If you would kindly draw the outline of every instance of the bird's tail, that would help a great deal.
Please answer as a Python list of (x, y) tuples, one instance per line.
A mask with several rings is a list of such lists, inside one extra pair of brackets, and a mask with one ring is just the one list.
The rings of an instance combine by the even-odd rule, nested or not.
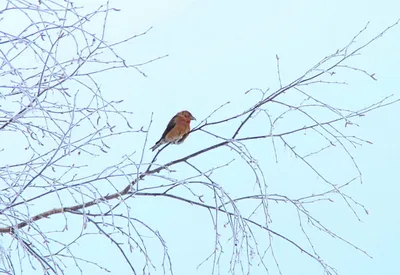
[(162, 145), (163, 143), (162, 139), (160, 140), (159, 141), (155, 143), (155, 145), (150, 148), (150, 150), (155, 151), (158, 147)]

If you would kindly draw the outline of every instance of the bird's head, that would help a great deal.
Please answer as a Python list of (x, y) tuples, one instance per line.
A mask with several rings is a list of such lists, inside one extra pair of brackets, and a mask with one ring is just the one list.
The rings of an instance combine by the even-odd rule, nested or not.
[(185, 111), (180, 111), (182, 112), (178, 113), (180, 117), (181, 116), (186, 120), (190, 122), (192, 120), (196, 120), (196, 119), (189, 111), (183, 110)]

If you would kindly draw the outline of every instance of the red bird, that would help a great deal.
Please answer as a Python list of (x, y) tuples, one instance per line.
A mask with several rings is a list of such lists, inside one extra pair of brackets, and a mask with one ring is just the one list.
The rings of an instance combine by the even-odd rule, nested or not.
[(150, 148), (153, 151), (163, 144), (170, 144), (168, 143), (176, 144), (180, 144), (186, 139), (189, 134), (190, 130), (190, 124), (191, 120), (196, 120), (190, 112), (185, 110), (178, 113), (171, 119), (166, 128), (159, 141), (156, 142), (154, 146)]

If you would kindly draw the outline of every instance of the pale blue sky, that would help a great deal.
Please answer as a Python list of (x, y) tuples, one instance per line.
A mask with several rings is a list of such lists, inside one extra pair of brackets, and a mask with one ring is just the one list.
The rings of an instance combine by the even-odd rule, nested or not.
[[(126, 100), (126, 104), (138, 118), (132, 123), (139, 125), (146, 124), (150, 113), (154, 111), (154, 119), (150, 135), (150, 144), (157, 139), (169, 117), (181, 109), (188, 109), (198, 118), (203, 118), (226, 101), (233, 101), (232, 106), (226, 108), (226, 114), (253, 101), (243, 93), (250, 88), (276, 89), (278, 85), (275, 56), (279, 54), (282, 82), (288, 83), (325, 56), (344, 46), (370, 21), (369, 29), (356, 42), (363, 43), (399, 19), (400, 6), (394, 1), (280, 1), (178, 1), (167, 5), (160, 1), (149, 1), (143, 6), (137, 1), (114, 1), (115, 5), (123, 10), (109, 22), (114, 31), (106, 38), (122, 37), (132, 31), (140, 32), (153, 25), (153, 31), (121, 48), (120, 53), (133, 63), (169, 54), (166, 58), (143, 68), (148, 77), (144, 78), (134, 71), (113, 75), (112, 80), (104, 83), (104, 89), (114, 91)], [(399, 153), (400, 127), (397, 120), (400, 114), (398, 104), (369, 114), (357, 122), (361, 127), (351, 127), (348, 133), (372, 141), (374, 145), (364, 145), (352, 151), (363, 174), (363, 185), (357, 183), (348, 188), (347, 193), (366, 206), (370, 215), (360, 215), (362, 222), (358, 222), (340, 198), (332, 205), (315, 206), (314, 213), (337, 233), (368, 252), (373, 259), (335, 239), (313, 232), (314, 242), (324, 260), (337, 268), (339, 274), (398, 274), (396, 263), (398, 256), (400, 218), (397, 213)], [(196, 266), (212, 251), (213, 239), (207, 213), (172, 201), (143, 198), (134, 203), (143, 218), (163, 234), (174, 262), (175, 274), (210, 274), (206, 266), (196, 272)], [(377, 75), (376, 82), (359, 73), (346, 72), (338, 78), (348, 82), (348, 86), (315, 86), (312, 91), (314, 95), (342, 108), (360, 108), (391, 94), (400, 95), (397, 83), (399, 58), (400, 30), (396, 28), (368, 48), (351, 63)], [(271, 192), (296, 197), (326, 188), (310, 171), (287, 151), (279, 156), (279, 163), (275, 165), (270, 145), (266, 142), (256, 144), (265, 157), (261, 160)], [(283, 274), (323, 274), (319, 266), (295, 249), (279, 242), (275, 247)], [(354, 171), (343, 154), (334, 152), (318, 158), (323, 172), (339, 181), (352, 175)], [(297, 218), (286, 213), (285, 208), (272, 206), (273, 227), (296, 237)], [(203, 140), (200, 133), (195, 133), (180, 147), (169, 150), (161, 159), (166, 160), (182, 156), (213, 142)], [(222, 175), (223, 185), (233, 195), (242, 194), (244, 188), (254, 188), (253, 183), (238, 180), (237, 175)], [(314, 143), (306, 138), (298, 138), (297, 146)], [(251, 274), (265, 274), (255, 267)], [(278, 274), (271, 263), (270, 274)], [(281, 126), (290, 128), (290, 124)], [(226, 269), (219, 274), (226, 274)]]
[[(122, 10), (110, 15), (105, 40), (111, 42), (154, 27), (148, 34), (116, 48), (117, 53), (131, 64), (141, 63), (168, 54), (169, 56), (141, 68), (148, 77), (144, 77), (132, 69), (113, 72), (98, 80), (105, 98), (125, 101), (119, 107), (133, 112), (130, 123), (135, 128), (148, 125), (152, 112), (153, 118), (147, 148), (157, 141), (170, 117), (180, 110), (187, 109), (200, 121), (225, 102), (232, 102), (215, 116), (215, 120), (237, 113), (254, 103), (260, 95), (256, 93), (244, 94), (251, 88), (276, 90), (279, 86), (275, 56), (279, 55), (282, 83), (286, 84), (300, 76), (319, 60), (343, 47), (369, 22), (368, 30), (356, 42), (361, 44), (373, 37), (400, 18), (400, 5), (395, 1), (319, 1), (315, 0), (249, 1), (144, 1), (111, 0), (111, 5)], [(371, 274), (398, 275), (397, 259), (400, 242), (400, 218), (398, 214), (400, 137), (399, 108), (398, 104), (369, 113), (361, 119), (354, 120), (359, 126), (350, 126), (342, 131), (349, 135), (355, 135), (374, 143), (350, 149), (362, 172), (363, 184), (355, 182), (344, 191), (368, 209), (369, 216), (358, 210), (362, 222), (358, 221), (340, 197), (333, 203), (322, 203), (310, 208), (314, 216), (339, 235), (367, 252), (373, 259), (340, 241), (315, 230), (309, 231), (313, 242), (321, 257), (342, 275)], [(168, 246), (175, 275), (210, 274), (210, 262), (195, 269), (214, 249), (214, 233), (208, 212), (179, 202), (160, 198), (138, 197), (129, 201), (135, 217), (144, 221), (161, 233)], [(307, 88), (309, 93), (335, 106), (346, 109), (357, 109), (371, 104), (389, 95), (400, 98), (398, 84), (400, 57), (400, 28), (396, 27), (371, 45), (349, 63), (376, 74), (377, 82), (358, 72), (344, 71), (335, 76), (335, 81), (346, 81), (349, 85), (317, 85)], [(279, 145), (277, 164), (274, 157), (270, 139), (249, 144), (264, 171), (269, 192), (296, 198), (330, 189), (288, 150)], [(316, 262), (289, 245), (277, 239), (274, 248), (282, 273), (286, 275), (305, 275), (324, 274)], [(315, 165), (334, 182), (339, 184), (357, 174), (348, 158), (340, 151), (331, 150), (315, 158)], [(241, 171), (242, 164), (237, 156), (232, 166), (237, 173), (216, 172), (215, 179), (233, 198), (253, 192), (256, 188), (250, 171)], [(298, 228), (298, 218), (286, 204), (270, 204), (271, 228), (295, 239), (302, 245), (308, 246)], [(92, 165), (109, 165), (120, 160), (122, 155), (141, 151), (143, 139), (120, 138), (108, 143), (111, 148), (108, 154), (92, 160)], [(196, 131), (179, 147), (169, 147), (157, 160), (162, 163), (181, 157), (218, 141)], [(226, 163), (234, 157), (226, 148), (193, 160), (196, 165), (205, 169)], [(115, 249), (96, 256), (115, 274), (129, 274), (129, 268)], [(318, 142), (310, 132), (289, 139), (302, 151), (311, 151)], [(289, 117), (278, 124), (277, 131), (288, 129), (304, 122), (301, 118)], [(147, 246), (154, 257), (154, 263), (159, 265), (162, 254), (161, 247), (155, 241)], [(88, 238), (80, 244), (82, 253), (94, 254), (93, 244), (97, 239)], [(250, 124), (246, 131), (262, 134), (270, 125)], [(230, 255), (229, 251), (222, 259), (227, 263), (221, 265), (219, 274), (228, 274)], [(181, 165), (176, 167), (182, 178), (193, 173), (185, 166)], [(227, 239), (230, 234), (221, 230), (221, 241), (230, 249)], [(271, 275), (279, 274), (272, 260), (268, 260)], [(266, 274), (254, 263), (251, 274)], [(215, 128), (221, 134), (230, 133), (231, 128)], [(283, 98), (289, 102), (296, 97), (289, 92)], [(150, 161), (154, 153), (146, 150), (145, 160)], [(156, 178), (148, 178), (142, 184), (155, 184)], [(52, 217), (50, 221), (42, 221), (43, 225), (61, 218)], [(262, 243), (266, 236), (259, 234), (258, 242)], [(97, 6), (102, 1), (91, 1), (90, 5)], [(158, 268), (153, 274), (162, 274), (162, 269)], [(94, 268), (91, 274), (102, 274)], [(127, 184), (115, 182), (119, 187)]]
[[(224, 117), (245, 104), (249, 105), (259, 95), (243, 95), (248, 88), (276, 89), (278, 85), (275, 56), (279, 54), (282, 82), (288, 83), (322, 58), (342, 47), (370, 21), (368, 29), (357, 42), (366, 41), (397, 20), (400, 8), (395, 1), (366, 2), (362, 1), (237, 1), (175, 1), (167, 5), (161, 1), (148, 1), (145, 6), (136, 1), (112, 1), (113, 5), (123, 10), (109, 20), (108, 40), (124, 37), (133, 31), (140, 32), (153, 25), (148, 34), (120, 48), (119, 53), (132, 63), (138, 63), (166, 54), (170, 56), (143, 68), (148, 77), (144, 78), (133, 70), (115, 74), (103, 83), (102, 89), (125, 99), (126, 108), (134, 112), (134, 126), (147, 124), (151, 112), (155, 113), (149, 138), (151, 143), (157, 140), (170, 116), (182, 109), (188, 109), (200, 120), (226, 101), (233, 101), (219, 116)], [(352, 151), (363, 174), (363, 185), (357, 183), (348, 188), (348, 193), (366, 206), (371, 215), (360, 215), (362, 222), (358, 222), (340, 198), (332, 205), (328, 204), (315, 207), (315, 215), (326, 223), (335, 232), (368, 252), (373, 260), (336, 239), (313, 232), (314, 241), (322, 257), (343, 275), (366, 274), (397, 274), (396, 262), (398, 255), (400, 219), (397, 214), (398, 176), (400, 145), (399, 107), (395, 105), (369, 114), (357, 122), (361, 127), (351, 127), (348, 133), (372, 141), (373, 145), (365, 145)], [(161, 232), (169, 247), (175, 274), (210, 274), (207, 264), (197, 271), (196, 267), (213, 250), (213, 234), (208, 213), (179, 203), (161, 199), (140, 198), (132, 202), (138, 216)], [(400, 30), (396, 28), (368, 48), (351, 63), (376, 74), (377, 82), (359, 73), (345, 72), (340, 78), (350, 83), (346, 86), (314, 86), (313, 94), (343, 108), (358, 108), (372, 103), (389, 94), (400, 95), (397, 84), (399, 59)], [(275, 165), (269, 141), (255, 144), (265, 157), (259, 160), (264, 167), (271, 192), (297, 197), (327, 188), (288, 151), (279, 154), (279, 163)], [(309, 275), (323, 273), (317, 264), (296, 250), (278, 241), (275, 247), (283, 274)], [(320, 156), (321, 170), (338, 181), (349, 177), (354, 171), (343, 154), (332, 153)], [(272, 206), (273, 229), (293, 235), (298, 234), (296, 217), (286, 211), (284, 206)], [(161, 162), (185, 155), (216, 141), (202, 138), (202, 134), (197, 132), (181, 146), (170, 150), (160, 157)], [(248, 188), (253, 189), (255, 183), (238, 180), (238, 175), (221, 175), (221, 183), (233, 196), (242, 194)], [(298, 146), (314, 142), (306, 138), (298, 138)], [(218, 159), (218, 155), (210, 154), (214, 159), (203, 158), (196, 163)], [(255, 265), (252, 274), (265, 274)], [(122, 263), (117, 273), (124, 273), (126, 267)], [(270, 274), (278, 274), (271, 263)], [(221, 269), (220, 274), (226, 274), (227, 270)], [(134, 147), (134, 142), (125, 141)], [(150, 160), (152, 153), (145, 156)]]

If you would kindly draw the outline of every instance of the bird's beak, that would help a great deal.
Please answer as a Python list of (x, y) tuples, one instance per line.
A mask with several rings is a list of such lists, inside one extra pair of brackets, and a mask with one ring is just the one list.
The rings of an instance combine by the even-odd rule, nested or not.
[(191, 120), (196, 120), (196, 118), (192, 116), (191, 115)]

